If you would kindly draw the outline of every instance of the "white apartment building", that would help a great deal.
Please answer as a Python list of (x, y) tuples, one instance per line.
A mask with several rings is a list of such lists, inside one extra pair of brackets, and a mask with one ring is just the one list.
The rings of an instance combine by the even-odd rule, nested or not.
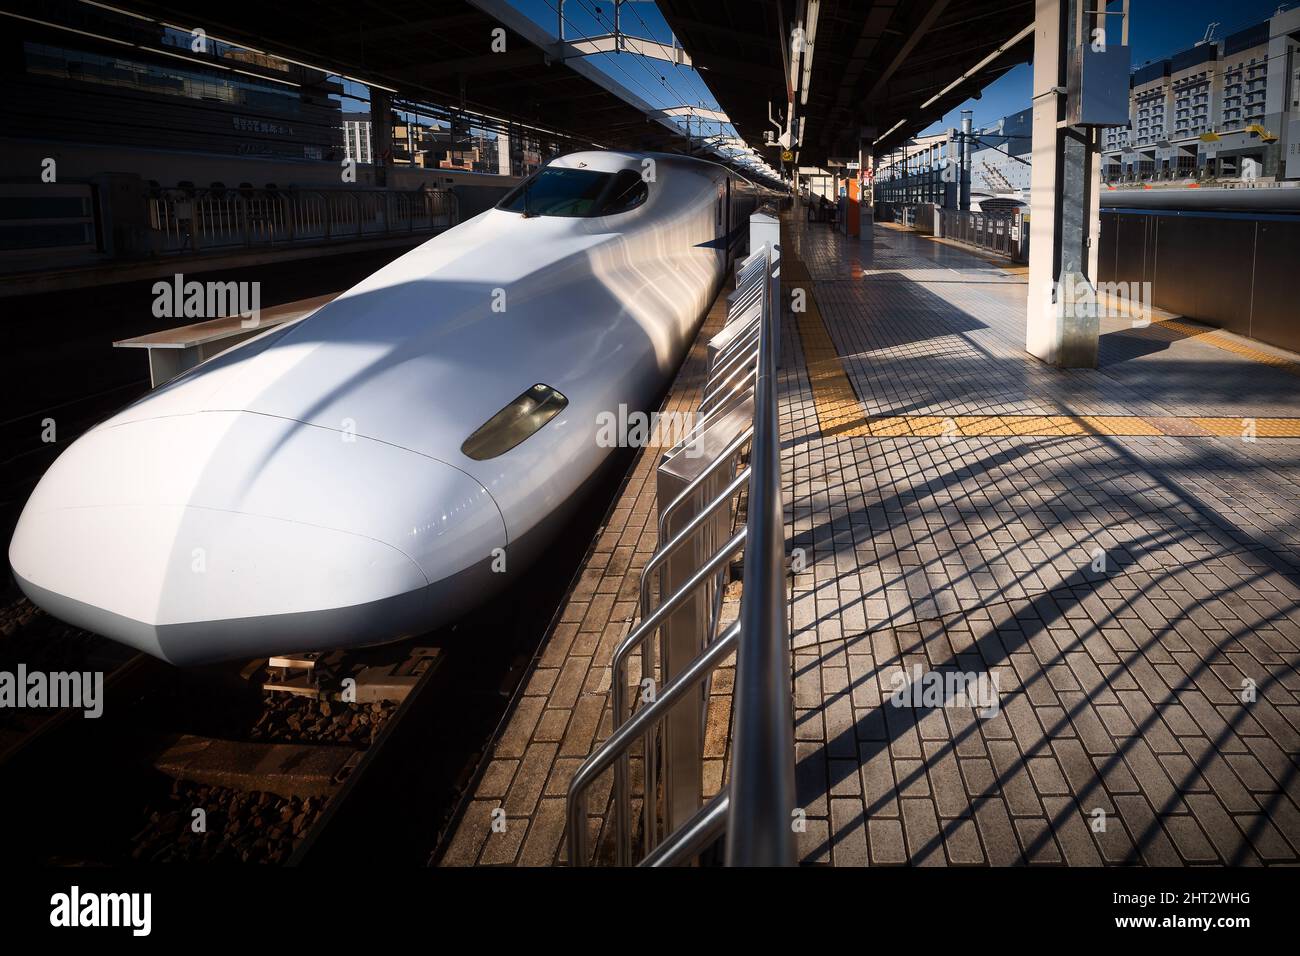
[(373, 164), (371, 141), (371, 116), (368, 112), (367, 113), (344, 114), (343, 123), (345, 158), (361, 164)]
[(1103, 137), (1104, 178), (1127, 181), (1216, 178), (1300, 179), (1300, 8), (1283, 12), (1219, 41), (1203, 42), (1172, 57), (1140, 67), (1131, 74), (1130, 127), (1105, 130)]

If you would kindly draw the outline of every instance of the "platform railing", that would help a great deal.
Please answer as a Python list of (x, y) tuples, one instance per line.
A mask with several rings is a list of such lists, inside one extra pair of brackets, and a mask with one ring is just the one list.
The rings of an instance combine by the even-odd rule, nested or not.
[[(613, 733), (577, 770), (570, 783), (566, 808), (570, 865), (588, 864), (587, 801), (589, 789), (601, 774), (613, 770), (615, 862), (630, 865), (633, 852), (630, 752), (639, 741), (643, 745), (642, 866), (690, 863), (725, 833), (727, 865), (788, 865), (793, 863), (794, 761), (790, 653), (786, 619), (785, 542), (781, 495), (776, 385), (779, 328), (780, 248), (768, 242), (741, 263), (724, 328), (712, 341), (704, 397), (694, 425), (660, 463), (659, 545), (640, 575), (640, 622), (616, 648), (611, 662)], [(728, 782), (709, 803), (702, 800), (703, 727), (711, 675), (734, 652), (738, 663), (733, 695), (732, 764)], [(744, 572), (739, 618), (719, 634), (723, 588), (730, 563), (743, 550)], [(629, 704), (628, 665), (640, 653), (643, 692)], [(705, 458), (668, 482), (662, 475), (694, 450)], [(741, 493), (748, 493), (745, 525), (734, 529)], [(679, 653), (694, 641), (696, 649), (687, 661)], [(657, 578), (662, 596), (657, 606), (651, 599)], [(741, 453), (749, 446), (749, 466), (741, 466)], [(693, 633), (695, 619), (703, 621), (703, 633)], [(667, 498), (663, 489), (681, 487)]]
[(938, 209), (939, 220), (935, 234), (947, 239), (951, 239), (978, 247), (1020, 261), (1028, 244), (1022, 244), (1021, 237), (1027, 227), (1018, 212), (985, 212)]
[(149, 224), (158, 253), (194, 253), (211, 250), (368, 239), (437, 232), (457, 225), (458, 207), (457, 197), (447, 189), (410, 191), (355, 186), (305, 189), (212, 188), (160, 188), (149, 200)]

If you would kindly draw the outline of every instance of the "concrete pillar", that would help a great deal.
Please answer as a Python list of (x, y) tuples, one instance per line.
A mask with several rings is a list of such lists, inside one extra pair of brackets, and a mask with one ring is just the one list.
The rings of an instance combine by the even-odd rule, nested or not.
[(861, 127), (859, 137), (859, 148), (858, 155), (859, 167), (858, 174), (860, 198), (860, 238), (871, 242), (874, 232), (874, 179), (868, 175), (874, 161), (873, 150), (873, 143), (876, 133), (876, 127)]
[(902, 204), (906, 204), (910, 198), (908, 193), (909, 179), (908, 155), (906, 141), (902, 146), (900, 165), (901, 178), (899, 183), (900, 189), (900, 200)]
[(962, 110), (961, 115), (961, 168), (960, 191), (960, 210), (969, 212), (971, 205), (971, 174), (972, 142), (973, 128), (972, 124), (973, 114), (972, 110)]
[[(1046, 362), (1061, 367), (1095, 367), (1099, 333), (1095, 309), (1087, 307), (1087, 296), (1080, 294), (1081, 283), (1095, 281), (1099, 227), (1100, 159), (1095, 130), (1064, 126), (1068, 58), (1075, 44), (1076, 5), (1087, 0), (1036, 0), (1035, 45), (1034, 49), (1030, 248), (1026, 351)], [(1085, 36), (1090, 36), (1095, 17), (1087, 13), (1083, 19)]]
[(371, 116), (371, 149), (375, 172), (376, 186), (388, 186), (388, 169), (393, 165), (392, 138), (391, 96), (386, 90), (370, 87)]

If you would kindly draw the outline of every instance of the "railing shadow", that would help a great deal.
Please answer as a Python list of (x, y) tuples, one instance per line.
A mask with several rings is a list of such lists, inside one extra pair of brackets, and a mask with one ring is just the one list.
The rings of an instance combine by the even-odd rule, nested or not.
[[(1118, 862), (1140, 862), (1163, 839), (1162, 816), (1187, 810), (1186, 800), (1230, 753), (1255, 755), (1240, 738), (1280, 740), (1284, 758), (1267, 767), (1277, 788), (1251, 792), (1254, 816), (1245, 826), (1208, 834), (1222, 863), (1255, 862), (1262, 831), (1296, 816), (1286, 794), (1296, 783), (1297, 728), (1269, 702), (1270, 691), (1293, 703), (1288, 687), (1300, 662), (1294, 635), (1300, 619), (1300, 569), (1291, 538), (1244, 526), (1228, 492), (1213, 495), (1217, 476), (1253, 480), (1277, 500), (1286, 493), (1272, 455), (1250, 460), (1214, 440), (1152, 455), (1106, 435), (958, 440), (916, 438), (837, 446), (838, 463), (827, 463), (787, 495), (787, 519), (792, 525), (791, 546), (807, 551), (811, 590), (796, 589), (792, 610), (797, 681), (824, 666), (847, 667), (851, 655), (872, 662), (841, 689), (796, 714), (796, 723), (827, 719), (837, 702), (866, 698), (854, 720), (800, 762), (800, 801), (820, 800), (847, 782), (850, 761), (833, 757), (853, 752), (853, 774), (943, 710), (892, 707), (877, 688), (890, 670), (918, 661), (931, 670), (998, 669), (1018, 675), (995, 721), (1029, 721), (1031, 740), (1000, 726), (995, 739), (968, 716), (878, 798), (863, 797), (865, 817), (881, 813), (927, 776), (927, 768), (972, 741), (989, 757), (987, 739), (1014, 740), (1020, 757), (969, 798), (964, 814), (942, 820), (938, 834), (907, 852), (912, 862), (943, 855), (944, 842), (987, 801), (1001, 801), (1006, 786), (1038, 756), (1055, 756), (1052, 739), (1076, 733), (1075, 720), (1095, 717), (1094, 707), (1122, 704), (1113, 691), (1144, 691), (1149, 709), (1132, 719), (1132, 732), (1109, 736), (1113, 750), (1088, 754), (1091, 773), (1071, 782), (1063, 809), (1046, 815), (1049, 826), (1014, 850), (1023, 863), (1048, 846), (1071, 815), (1086, 814), (1094, 801), (1115, 812), (1104, 779), (1127, 763), (1146, 734), (1170, 734), (1167, 718), (1191, 718), (1198, 730), (1173, 771), (1153, 760), (1169, 786), (1141, 786), (1154, 811), (1147, 822), (1120, 819), (1131, 846)], [(936, 397), (958, 401), (976, 394), (977, 378), (959, 375), (923, 392), (915, 370), (886, 399), (912, 392), (920, 397), (888, 407), (894, 416), (933, 405)], [(783, 400), (801, 403), (804, 435), (786, 442), (783, 455), (806, 455), (820, 433), (807, 425), (808, 383), (790, 371)], [(895, 371), (871, 356), (878, 342), (854, 342), (846, 355), (840, 329), (842, 361), (855, 381)], [(1024, 397), (1040, 369), (1025, 371), (967, 338), (964, 344), (1013, 377)], [(1258, 702), (1243, 707), (1217, 669), (1255, 678)], [(1107, 652), (1114, 661), (1095, 661), (1090, 646), (1131, 630), (1147, 636)], [(852, 634), (806, 643), (806, 635), (846, 620), (863, 622)], [(950, 624), (984, 620), (960, 649), (949, 640)], [(805, 859), (819, 858), (845, 834), (828, 825), (828, 840), (802, 849)], [(1113, 572), (1091, 572), (1089, 548), (1103, 542)], [(1244, 592), (1279, 594), (1267, 611), (1245, 608)], [(1058, 693), (1052, 686), (1053, 668), (1064, 668), (1080, 689)], [(862, 585), (862, 558), (870, 555), (877, 585)], [(1060, 715), (1045, 718), (1033, 695), (1052, 700)], [(1094, 854), (1113, 863), (1114, 848), (1094, 838)], [(1210, 584), (1190, 572), (1189, 560), (1214, 574)], [(1016, 654), (1035, 661), (1028, 675), (1014, 668)], [(1071, 666), (1072, 660), (1096, 672), (1090, 685)], [(1242, 653), (1252, 655), (1253, 676), (1238, 669)], [(927, 571), (947, 582), (936, 598)], [(914, 595), (896, 609), (890, 594)], [(1189, 574), (1200, 586), (1197, 593), (1182, 586)], [(931, 507), (942, 518), (917, 521)], [(914, 645), (899, 643), (904, 633), (915, 634)], [(846, 602), (840, 589), (861, 595)], [(1294, 846), (1300, 832), (1285, 833)]]

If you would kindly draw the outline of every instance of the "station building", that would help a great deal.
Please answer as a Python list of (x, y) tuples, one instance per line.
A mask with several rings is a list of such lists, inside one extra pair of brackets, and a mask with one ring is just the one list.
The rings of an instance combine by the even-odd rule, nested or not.
[[(1027, 109), (998, 119), (993, 123), (973, 131), (971, 146), (971, 208), (978, 211), (1027, 207), (1029, 199), (1032, 111)], [(876, 196), (884, 202), (931, 203), (954, 209), (959, 207), (959, 176), (962, 135), (956, 128), (941, 133), (912, 139), (902, 148), (884, 158), (877, 171)]]

